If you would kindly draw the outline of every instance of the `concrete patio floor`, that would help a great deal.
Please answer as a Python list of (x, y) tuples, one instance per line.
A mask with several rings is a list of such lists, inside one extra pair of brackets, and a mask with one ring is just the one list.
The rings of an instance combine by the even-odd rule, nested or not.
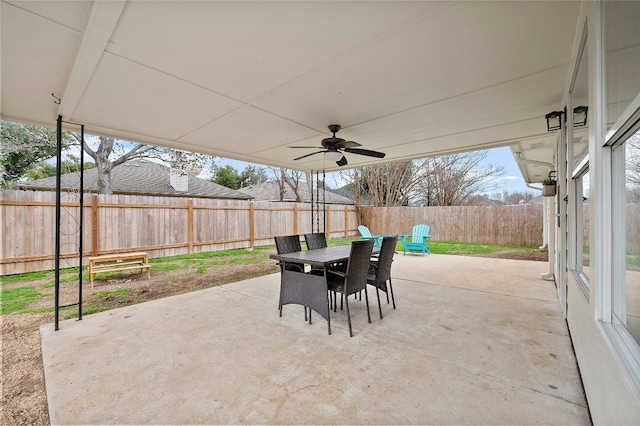
[(380, 321), (374, 289), (370, 291), (372, 324), (367, 323), (364, 300), (351, 303), (354, 337), (349, 338), (345, 310), (332, 314), (332, 335), (327, 335), (327, 322), (316, 314), (312, 325), (305, 323), (302, 306), (286, 305), (281, 319), (278, 315), (279, 274), (253, 279), (87, 316), (82, 321), (64, 320), (56, 333), (51, 324), (41, 327), (42, 349), (51, 424), (591, 424), (568, 332), (559, 307), (554, 283), (538, 278), (548, 264), (537, 262), (443, 255), (408, 255), (396, 254), (392, 271), (397, 310), (383, 302), (384, 319)]

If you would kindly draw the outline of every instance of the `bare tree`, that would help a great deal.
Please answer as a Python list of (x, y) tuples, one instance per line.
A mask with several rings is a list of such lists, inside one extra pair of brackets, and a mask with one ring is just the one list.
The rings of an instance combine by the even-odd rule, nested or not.
[(410, 195), (418, 183), (415, 177), (419, 175), (420, 167), (415, 165), (410, 161), (388, 163), (341, 171), (342, 178), (348, 182), (348, 188), (352, 194), (357, 207), (366, 203), (375, 206), (400, 206), (409, 204)]
[[(303, 202), (304, 200), (301, 194), (301, 185), (305, 182), (311, 184), (310, 175), (304, 172), (282, 168), (270, 167), (268, 168), (273, 175), (279, 189), (279, 197), (280, 201), (284, 200), (285, 193), (287, 185), (292, 190), (296, 198), (296, 202)], [(308, 191), (311, 191), (310, 186)]]
[(420, 160), (389, 163), (349, 170), (341, 172), (341, 177), (345, 180), (357, 206), (367, 203), (374, 206), (400, 206), (415, 203), (426, 206), (466, 205), (475, 203), (483, 198), (482, 194), (495, 186), (495, 182), (503, 173), (503, 167), (494, 165), (482, 166), (481, 164), (487, 155), (486, 150), (459, 154), (454, 154)]
[[(97, 139), (97, 146), (93, 143), (85, 143), (84, 150), (95, 161), (98, 172), (98, 189), (100, 194), (112, 194), (111, 181), (111, 172), (114, 167), (135, 159), (146, 158), (154, 158), (162, 160), (170, 164), (172, 168), (180, 174), (196, 175), (200, 172), (205, 163), (211, 156), (149, 145), (121, 141), (100, 135)], [(72, 133), (73, 137), (79, 142), (81, 141), (80, 134)], [(133, 145), (129, 149), (128, 145)]]
[(503, 202), (507, 204), (513, 205), (517, 204), (528, 203), (534, 196), (534, 194), (530, 192), (524, 192), (516, 191), (512, 192), (504, 191), (500, 197)]
[(421, 175), (414, 198), (420, 204), (426, 206), (439, 206), (468, 205), (473, 204), (475, 198), (481, 194), (490, 190), (495, 187), (496, 181), (504, 172), (504, 167), (492, 164), (483, 166), (482, 163), (488, 155), (487, 150), (470, 152), (440, 156), (422, 160), (421, 169)]
[(628, 189), (630, 196), (637, 200), (640, 200), (640, 131), (629, 138), (626, 143), (626, 150), (625, 154), (626, 158), (626, 178)]

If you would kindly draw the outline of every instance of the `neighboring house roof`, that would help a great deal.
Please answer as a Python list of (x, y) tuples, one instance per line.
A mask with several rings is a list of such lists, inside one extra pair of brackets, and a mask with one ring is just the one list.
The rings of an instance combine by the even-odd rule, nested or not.
[[(284, 195), (281, 200), (280, 193), (280, 188), (277, 181), (270, 181), (259, 184), (239, 189), (239, 191), (249, 195), (256, 200), (263, 201), (278, 201), (295, 202), (296, 198), (292, 189), (286, 183), (284, 186)], [(330, 204), (354, 204), (353, 200), (334, 193), (327, 189), (325, 193), (325, 203)], [(303, 202), (311, 202), (308, 185), (302, 181), (299, 188), (300, 195)], [(322, 201), (322, 192), (319, 197)]]
[[(248, 195), (212, 182), (192, 176), (188, 176), (188, 188), (184, 191), (177, 190), (170, 184), (170, 168), (154, 162), (143, 160), (125, 162), (111, 170), (111, 185), (113, 194), (168, 196), (208, 198), (237, 199), (251, 199)], [(21, 184), (19, 188), (30, 190), (56, 190), (56, 177), (47, 178)], [(61, 190), (79, 190), (79, 172), (65, 174), (61, 175)], [(84, 171), (84, 189), (88, 192), (97, 192), (97, 169), (90, 169)]]

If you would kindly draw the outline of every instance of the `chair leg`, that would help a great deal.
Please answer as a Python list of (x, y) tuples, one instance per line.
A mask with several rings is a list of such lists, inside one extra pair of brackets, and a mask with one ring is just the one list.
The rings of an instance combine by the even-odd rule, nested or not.
[[(393, 309), (396, 309), (395, 299), (394, 297), (392, 285), (391, 280), (391, 278), (389, 278), (389, 285), (388, 287), (391, 293), (391, 296), (393, 304)], [(388, 297), (388, 294), (387, 295)]]
[(379, 291), (378, 287), (376, 285), (376, 292), (379, 309), (380, 319), (383, 319), (383, 315), (382, 313), (380, 300)]
[(368, 322), (371, 323), (371, 319), (369, 306), (368, 299), (368, 293), (367, 288), (365, 283), (365, 290), (364, 288), (365, 294), (365, 299), (367, 312), (368, 318)]
[(349, 306), (348, 297), (346, 297), (346, 307), (348, 318), (348, 324), (350, 337), (352, 337), (353, 336), (352, 327), (350, 316), (350, 311)]

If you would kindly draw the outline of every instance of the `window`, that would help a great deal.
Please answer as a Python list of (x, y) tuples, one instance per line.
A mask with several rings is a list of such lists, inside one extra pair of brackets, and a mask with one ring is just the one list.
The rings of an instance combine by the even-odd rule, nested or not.
[(576, 280), (585, 297), (589, 298), (589, 283), (591, 274), (590, 263), (590, 248), (589, 203), (589, 177), (588, 158), (585, 158), (581, 165), (574, 173), (574, 182), (576, 219), (574, 232), (575, 256), (573, 260), (573, 270), (577, 273)]
[(615, 204), (619, 206), (616, 224), (618, 229), (615, 235), (621, 237), (613, 244), (614, 269), (613, 292), (612, 296), (613, 308), (613, 323), (625, 326), (627, 330), (636, 341), (640, 343), (640, 130), (636, 130), (634, 134), (614, 146), (613, 151), (614, 181)]
[[(587, 299), (589, 299), (589, 282), (591, 273), (590, 264), (590, 257), (589, 188), (589, 119), (585, 126), (572, 127), (568, 133), (569, 139), (568, 147), (569, 167), (571, 166), (573, 183), (569, 192), (570, 208), (574, 213), (575, 220), (570, 229), (570, 237), (571, 255), (569, 266), (573, 272), (577, 285)], [(587, 42), (588, 32), (585, 24), (576, 68), (573, 75), (570, 93), (572, 108), (589, 106), (589, 79)], [(569, 123), (573, 123), (573, 111), (567, 117)]]
[(606, 82), (606, 127), (609, 132), (606, 143), (611, 149), (612, 237), (611, 318), (604, 317), (605, 322), (610, 320), (625, 343), (619, 347), (635, 348), (634, 357), (640, 356), (638, 349), (640, 342), (640, 72), (640, 10), (640, 2), (624, 2), (612, 1), (603, 3)]
[(614, 1), (607, 1), (603, 3), (605, 22), (605, 52), (607, 119), (607, 130), (611, 129), (614, 124), (623, 114), (640, 91), (640, 33), (640, 2)]

